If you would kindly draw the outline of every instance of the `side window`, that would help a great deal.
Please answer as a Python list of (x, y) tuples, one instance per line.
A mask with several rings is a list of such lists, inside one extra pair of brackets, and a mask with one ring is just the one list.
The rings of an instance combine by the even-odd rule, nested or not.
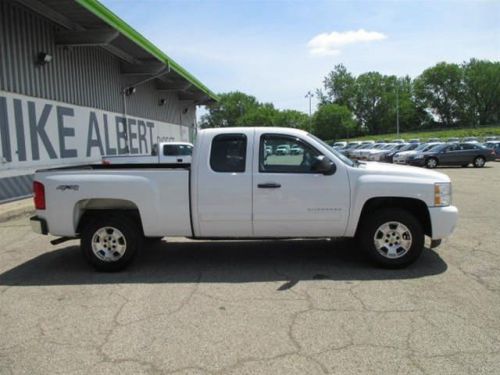
[(472, 150), (477, 148), (474, 145), (470, 144), (462, 144), (461, 147), (462, 150)]
[(260, 142), (259, 165), (259, 172), (266, 173), (312, 173), (311, 167), (316, 158), (321, 155), (318, 151), (303, 141), (297, 138), (279, 135), (265, 134), (261, 136)]
[(210, 165), (213, 171), (218, 172), (245, 172), (247, 141), (245, 134), (222, 134), (213, 138), (212, 142), (210, 160)]
[(163, 149), (163, 155), (166, 156), (188, 156), (192, 154), (192, 147), (189, 145), (165, 145)]

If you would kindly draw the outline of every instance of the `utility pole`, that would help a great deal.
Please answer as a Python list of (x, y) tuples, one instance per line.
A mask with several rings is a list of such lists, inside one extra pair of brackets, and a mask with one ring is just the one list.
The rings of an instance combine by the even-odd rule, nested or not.
[(311, 115), (312, 117), (311, 108), (311, 101), (313, 96), (314, 96), (311, 91), (308, 91), (306, 95), (304, 97), (309, 99), (309, 125), (311, 128)]

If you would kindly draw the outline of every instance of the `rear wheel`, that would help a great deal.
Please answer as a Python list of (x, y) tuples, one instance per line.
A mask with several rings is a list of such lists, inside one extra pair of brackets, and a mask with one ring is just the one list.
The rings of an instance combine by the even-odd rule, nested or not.
[(425, 163), (426, 167), (430, 169), (436, 168), (438, 164), (438, 160), (436, 158), (430, 157), (432, 158), (428, 158)]
[(407, 211), (402, 209), (391, 208), (389, 209), (382, 209), (374, 212), (365, 217), (360, 231), (358, 234), (362, 247), (368, 256), (377, 264), (383, 267), (390, 268), (401, 268), (407, 266), (417, 260), (423, 251), (425, 238), (421, 224), (414, 215)]
[(81, 239), (81, 248), (84, 256), (89, 263), (99, 271), (105, 271), (109, 272), (122, 270), (132, 261), (142, 242), (143, 237), (138, 225), (135, 221), (127, 216), (121, 216), (109, 215), (109, 216), (89, 218), (87, 223), (83, 227)]
[(485, 158), (481, 156), (479, 156), (475, 158), (473, 162), (474, 167), (479, 168), (485, 167), (484, 166), (486, 162)]

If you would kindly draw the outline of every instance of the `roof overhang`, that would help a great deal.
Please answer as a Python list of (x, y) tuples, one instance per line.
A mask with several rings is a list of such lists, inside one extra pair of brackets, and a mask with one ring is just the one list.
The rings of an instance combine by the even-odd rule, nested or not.
[(131, 82), (142, 82), (154, 80), (157, 90), (177, 93), (180, 100), (191, 100), (197, 104), (208, 104), (218, 100), (218, 96), (209, 89), (195, 77), (164, 53), (138, 32), (99, 2), (95, 0), (78, 0), (74, 1), (62, 0), (15, 0), (63, 28), (55, 34), (55, 41), (57, 45), (68, 46), (86, 46), (103, 48), (121, 60), (121, 73)]

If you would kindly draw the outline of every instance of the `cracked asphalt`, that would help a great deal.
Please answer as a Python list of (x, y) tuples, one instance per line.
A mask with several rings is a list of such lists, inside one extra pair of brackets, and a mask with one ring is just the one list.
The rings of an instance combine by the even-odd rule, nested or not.
[(75, 240), (52, 248), (48, 238), (31, 233), (26, 216), (0, 224), (0, 374), (365, 374), (500, 374), (500, 192), (500, 163), (490, 163), (483, 169), (442, 168), (453, 180), (454, 203), (460, 209), (460, 220), (454, 236), (435, 251), (427, 249), (417, 263), (404, 270), (385, 270), (373, 268), (358, 251), (355, 242), (346, 240), (221, 242), (170, 239), (145, 250), (130, 269), (116, 274), (98, 274), (85, 265)]

